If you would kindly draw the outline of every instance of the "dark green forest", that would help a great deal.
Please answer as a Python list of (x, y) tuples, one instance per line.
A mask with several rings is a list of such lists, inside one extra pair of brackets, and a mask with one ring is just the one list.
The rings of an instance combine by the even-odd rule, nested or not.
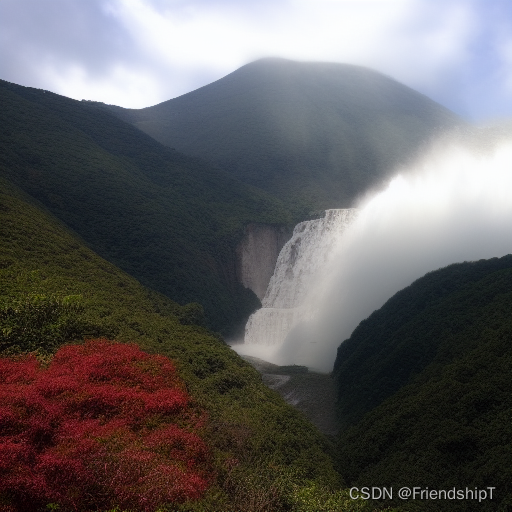
[[(26, 194), (2, 179), (0, 191), (0, 348), (4, 355), (34, 350), (44, 362), (64, 342), (81, 342), (84, 338), (105, 337), (125, 342), (133, 341), (149, 353), (166, 355), (174, 361), (196, 405), (207, 412), (207, 419), (201, 433), (211, 452), (214, 482), (202, 500), (183, 505), (183, 510), (214, 511), (227, 510), (304, 510), (301, 504), (318, 498), (323, 503), (340, 488), (341, 480), (328, 453), (329, 443), (301, 414), (282, 400), (280, 396), (263, 385), (259, 374), (226, 345), (222, 339), (203, 327), (192, 324), (197, 318), (195, 307), (181, 306), (162, 295), (142, 286), (134, 279), (94, 253), (56, 219), (36, 205)], [(0, 495), (0, 507), (7, 498)]]
[(208, 326), (226, 333), (259, 305), (258, 298), (238, 283), (236, 275), (235, 247), (242, 235), (244, 226), (251, 222), (291, 226), (306, 213), (304, 205), (286, 206), (278, 199), (262, 191), (240, 183), (216, 167), (166, 148), (129, 124), (87, 102), (79, 102), (52, 93), (19, 86), (1, 81), (0, 86), (0, 174), (29, 194), (82, 238), (89, 247), (150, 287), (181, 303), (198, 302), (204, 307)]
[(350, 338), (340, 345), (333, 373), (338, 391), (338, 412), (342, 427), (338, 440), (337, 454), (340, 471), (351, 485), (415, 486), (434, 489), (495, 487), (495, 500), (479, 503), (474, 509), (466, 502), (411, 502), (407, 510), (504, 510), (511, 505), (512, 433), (510, 418), (512, 403), (511, 365), (512, 255), (499, 258), (456, 264), (428, 274), (394, 296), (380, 309), (360, 323)]

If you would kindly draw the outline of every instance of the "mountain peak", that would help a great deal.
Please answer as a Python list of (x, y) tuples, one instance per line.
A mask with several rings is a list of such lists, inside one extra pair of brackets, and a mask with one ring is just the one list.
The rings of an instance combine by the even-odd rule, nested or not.
[(324, 62), (300, 62), (270, 56), (245, 65), (217, 81), (179, 97), (145, 109), (128, 111), (119, 109), (118, 115), (131, 122), (163, 144), (216, 163), (242, 181), (264, 189), (285, 199), (310, 203), (313, 209), (351, 207), (356, 197), (382, 181), (417, 152), (420, 147), (442, 131), (464, 123), (455, 114), (416, 91), (376, 71), (356, 65)]

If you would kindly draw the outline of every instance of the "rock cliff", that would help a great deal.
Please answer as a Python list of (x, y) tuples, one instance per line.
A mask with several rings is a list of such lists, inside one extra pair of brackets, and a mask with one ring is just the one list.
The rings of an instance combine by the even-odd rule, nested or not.
[(244, 236), (237, 248), (237, 258), (238, 262), (237, 271), (239, 282), (254, 292), (261, 301), (264, 297), (266, 290), (273, 273), (280, 250), (292, 235), (292, 229), (281, 226), (275, 226), (259, 224), (250, 224), (246, 226)]

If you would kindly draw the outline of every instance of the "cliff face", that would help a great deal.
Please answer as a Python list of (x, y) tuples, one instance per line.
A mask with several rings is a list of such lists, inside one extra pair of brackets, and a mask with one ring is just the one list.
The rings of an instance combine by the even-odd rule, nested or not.
[(248, 224), (245, 229), (245, 233), (244, 237), (237, 248), (237, 257), (238, 263), (237, 268), (238, 280), (243, 286), (252, 290), (261, 301), (264, 297), (268, 284), (273, 273), (280, 250), (292, 235), (292, 230), (286, 227), (282, 227), (258, 224)]

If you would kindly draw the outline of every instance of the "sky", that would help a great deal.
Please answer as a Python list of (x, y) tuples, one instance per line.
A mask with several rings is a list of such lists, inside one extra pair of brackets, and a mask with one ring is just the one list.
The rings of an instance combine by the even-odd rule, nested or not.
[(17, 84), (49, 90), (76, 99), (89, 99), (131, 108), (142, 108), (182, 95), (221, 78), (245, 64), (262, 57), (280, 57), (303, 61), (320, 61), (358, 64), (378, 70), (423, 93), (470, 121), (481, 123), (512, 117), (512, 0), (0, 0), (0, 78)]

